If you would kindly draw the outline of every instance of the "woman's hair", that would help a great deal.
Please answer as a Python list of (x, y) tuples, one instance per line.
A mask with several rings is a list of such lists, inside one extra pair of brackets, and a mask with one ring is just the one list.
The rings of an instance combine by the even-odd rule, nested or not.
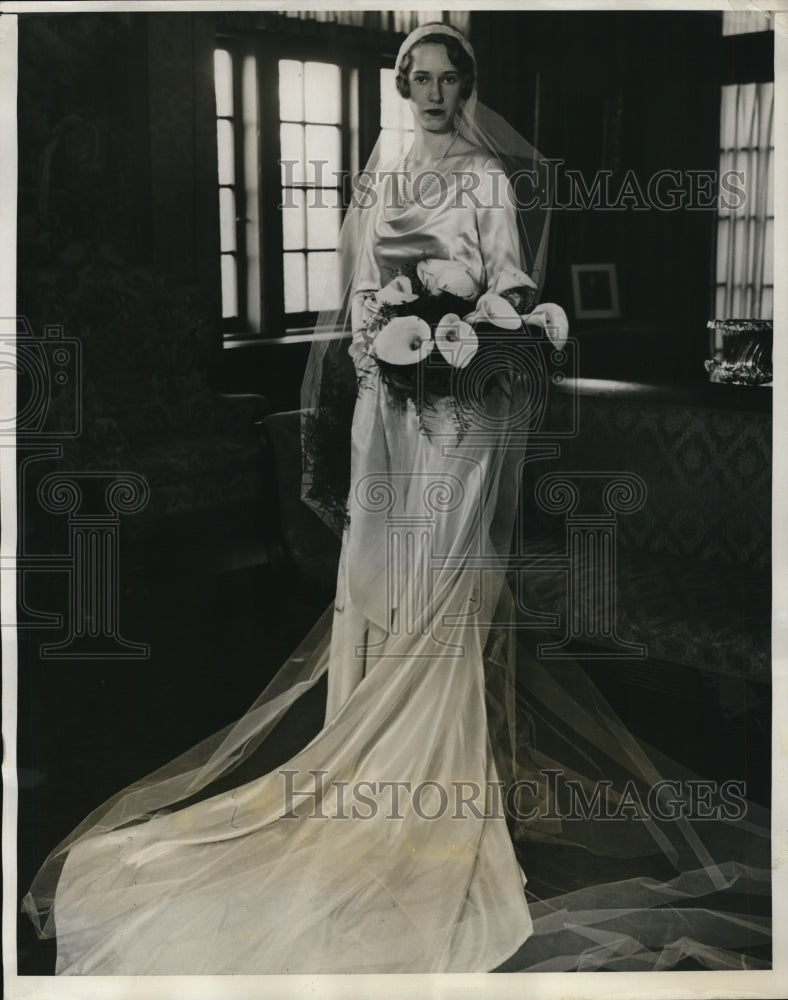
[(437, 31), (425, 36), (415, 43), (402, 58), (396, 74), (396, 84), (397, 90), (402, 97), (406, 99), (410, 97), (410, 87), (408, 77), (413, 62), (413, 51), (419, 46), (425, 44), (436, 44), (443, 45), (446, 49), (448, 58), (457, 70), (461, 80), (461, 90), (460, 95), (463, 100), (467, 100), (471, 95), (475, 82), (475, 66), (473, 60), (457, 38)]

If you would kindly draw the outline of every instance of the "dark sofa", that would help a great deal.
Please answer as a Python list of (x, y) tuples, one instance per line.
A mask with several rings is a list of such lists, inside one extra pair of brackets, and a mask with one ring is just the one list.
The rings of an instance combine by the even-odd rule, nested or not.
[[(725, 711), (736, 712), (743, 683), (768, 681), (770, 674), (771, 570), (771, 416), (769, 390), (739, 390), (731, 386), (707, 386), (692, 390), (570, 379), (553, 391), (536, 442), (557, 444), (556, 455), (527, 462), (524, 468), (520, 525), (514, 542), (521, 554), (512, 580), (524, 619), (547, 625), (559, 648), (571, 633), (571, 593), (584, 593), (588, 612), (580, 641), (568, 644), (572, 650), (585, 649), (585, 658), (622, 659), (628, 681), (657, 689), (699, 690), (702, 698), (713, 692)], [(269, 500), (274, 531), (271, 540), (282, 571), (295, 573), (331, 598), (340, 542), (300, 500), (299, 413), (271, 414), (262, 423), (272, 471)], [(611, 582), (599, 578), (599, 560), (572, 553), (571, 528), (606, 525), (614, 539), (613, 629), (593, 617), (612, 611), (594, 590)], [(573, 480), (578, 486), (578, 511), (551, 512), (539, 498), (549, 477)], [(643, 495), (624, 513), (606, 510), (604, 483), (623, 479), (637, 484)], [(636, 647), (627, 657), (626, 644)]]

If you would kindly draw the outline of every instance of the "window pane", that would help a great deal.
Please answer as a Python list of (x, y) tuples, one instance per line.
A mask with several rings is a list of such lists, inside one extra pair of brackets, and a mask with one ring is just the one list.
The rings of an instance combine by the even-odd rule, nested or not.
[(773, 18), (764, 13), (745, 11), (723, 11), (722, 35), (730, 35), (769, 30), (773, 30), (774, 24)]
[(758, 84), (758, 103), (759, 107), (758, 124), (758, 147), (763, 148), (773, 144), (774, 82)]
[(228, 50), (215, 50), (214, 57), (214, 72), (216, 103), (216, 116), (233, 116), (232, 67), (232, 58)]
[(242, 70), (243, 122), (244, 146), (245, 223), (238, 237), (243, 240), (246, 256), (246, 315), (250, 330), (259, 332), (261, 327), (260, 268), (260, 205), (259, 201), (258, 96), (257, 63), (254, 56), (248, 54), (244, 59)]
[(397, 158), (409, 148), (412, 142), (413, 137), (412, 133), (389, 129), (383, 129), (380, 134), (380, 143), (381, 163), (385, 164)]
[(396, 128), (400, 126), (400, 104), (406, 103), (396, 90), (395, 83), (395, 72), (390, 69), (380, 69), (380, 125), (384, 128)]
[(718, 220), (717, 233), (717, 255), (716, 278), (717, 282), (724, 282), (727, 271), (727, 259), (729, 244), (729, 232), (731, 223), (729, 218), (721, 218)]
[(309, 253), (308, 258), (308, 265), (309, 311), (316, 311), (324, 309), (337, 308), (339, 300), (337, 259), (335, 253)]
[(219, 194), (220, 208), (220, 248), (222, 252), (232, 251), (236, 250), (236, 222), (235, 195), (232, 189), (226, 188), (220, 188)]
[(235, 258), (229, 255), (222, 255), (221, 260), (222, 307), (222, 318), (229, 318), (237, 316), (238, 312), (237, 299), (237, 274)]
[(332, 126), (307, 125), (305, 129), (306, 135), (306, 176), (307, 182), (325, 185), (335, 184), (341, 169), (341, 162), (340, 129)]
[(306, 311), (306, 290), (305, 255), (296, 253), (285, 253), (283, 257), (284, 285), (285, 312), (290, 313)]
[(732, 231), (731, 236), (734, 241), (734, 247), (739, 251), (733, 254), (733, 262), (732, 275), (734, 284), (740, 286), (746, 281), (746, 267), (749, 254), (745, 246), (747, 219), (740, 216), (732, 220)]
[(358, 171), (360, 167), (359, 160), (359, 118), (360, 112), (359, 89), (359, 74), (357, 68), (352, 68), (348, 79), (349, 101), (349, 121), (344, 123), (348, 138), (349, 160), (344, 166), (352, 172)]
[(737, 146), (748, 145), (751, 138), (753, 111), (756, 98), (756, 84), (751, 83), (747, 84), (741, 84), (737, 86), (738, 94), (736, 104), (736, 128)]
[(283, 250), (289, 250), (304, 249), (306, 245), (304, 214), (305, 210), (306, 192), (299, 189), (291, 189), (283, 192), (282, 204), (285, 206), (282, 210), (283, 236)]
[(304, 92), (305, 96), (305, 121), (316, 123), (341, 123), (341, 87), (339, 65), (317, 62), (306, 62), (305, 67)]
[(304, 120), (303, 91), (303, 65), (300, 61), (288, 60), (279, 60), (279, 119), (299, 122)]
[(722, 149), (731, 149), (735, 144), (735, 122), (736, 100), (738, 87), (734, 85), (722, 86), (721, 103), (721, 133), (720, 144)]
[(746, 83), (722, 88), (721, 97), (721, 143), (720, 166), (721, 176), (732, 169), (738, 175), (735, 187), (744, 196), (741, 204), (727, 212), (723, 207), (719, 212), (717, 234), (717, 287), (715, 304), (718, 316), (768, 318), (768, 297), (763, 286), (771, 284), (773, 275), (771, 201), (773, 197), (773, 84)]
[[(715, 303), (715, 309), (714, 316), (718, 318), (725, 318), (726, 308), (725, 302), (726, 294), (725, 286), (718, 286), (716, 290)], [(715, 343), (715, 346), (721, 347), (721, 333), (719, 337), (720, 343)]]
[(312, 249), (336, 249), (341, 219), (340, 215), (338, 192), (334, 190), (319, 190), (309, 191), (309, 200), (307, 206), (307, 248)]
[(395, 78), (395, 73), (393, 69), (380, 69), (380, 127), (412, 130), (414, 126), (411, 109), (407, 100), (402, 98), (396, 89)]
[(230, 121), (223, 119), (217, 119), (218, 174), (219, 185), (235, 184), (234, 134), (233, 126)]
[(774, 219), (770, 218), (766, 220), (765, 229), (765, 237), (763, 275), (763, 283), (769, 285), (774, 285)]
[(282, 166), (282, 184), (286, 186), (291, 183), (303, 183), (305, 179), (304, 160), (304, 126), (294, 124), (281, 124), (280, 129), (280, 142)]

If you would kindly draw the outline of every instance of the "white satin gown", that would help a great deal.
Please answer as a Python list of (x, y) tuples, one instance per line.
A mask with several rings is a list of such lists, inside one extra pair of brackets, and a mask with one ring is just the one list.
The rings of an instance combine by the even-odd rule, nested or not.
[[(219, 974), (389, 972), (467, 972), (491, 970), (518, 949), (533, 931), (521, 873), (496, 793), (497, 774), (491, 748), (485, 699), (485, 653), (503, 594), (503, 567), (489, 538), (502, 490), (513, 489), (503, 478), (505, 448), (483, 436), (458, 443), (450, 411), (437, 407), (429, 437), (421, 431), (415, 407), (395, 405), (372, 369), (358, 398), (352, 432), (352, 484), (331, 628), (313, 647), (306, 685), (285, 686), (262, 713), (276, 714), (327, 669), (328, 703), (324, 729), (281, 769), (219, 795), (82, 839), (70, 848), (57, 888), (54, 913), (60, 974)], [(482, 292), (500, 268), (521, 266), (516, 223), (511, 207), (490, 205), (495, 192), (487, 191), (488, 208), (456, 207), (451, 196), (429, 212), (417, 205), (376, 213), (361, 275), (368, 284), (384, 284), (402, 263), (422, 255), (464, 262)], [(492, 185), (490, 155), (478, 151), (446, 158), (442, 168), (451, 186), (453, 171), (474, 171)], [(490, 403), (505, 426), (506, 397), (493, 394)]]

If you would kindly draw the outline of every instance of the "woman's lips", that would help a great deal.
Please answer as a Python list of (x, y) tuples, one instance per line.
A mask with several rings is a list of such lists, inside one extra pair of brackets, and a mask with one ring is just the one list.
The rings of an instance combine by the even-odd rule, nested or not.
[(432, 117), (439, 117), (445, 114), (445, 111), (442, 109), (426, 109), (426, 114)]

